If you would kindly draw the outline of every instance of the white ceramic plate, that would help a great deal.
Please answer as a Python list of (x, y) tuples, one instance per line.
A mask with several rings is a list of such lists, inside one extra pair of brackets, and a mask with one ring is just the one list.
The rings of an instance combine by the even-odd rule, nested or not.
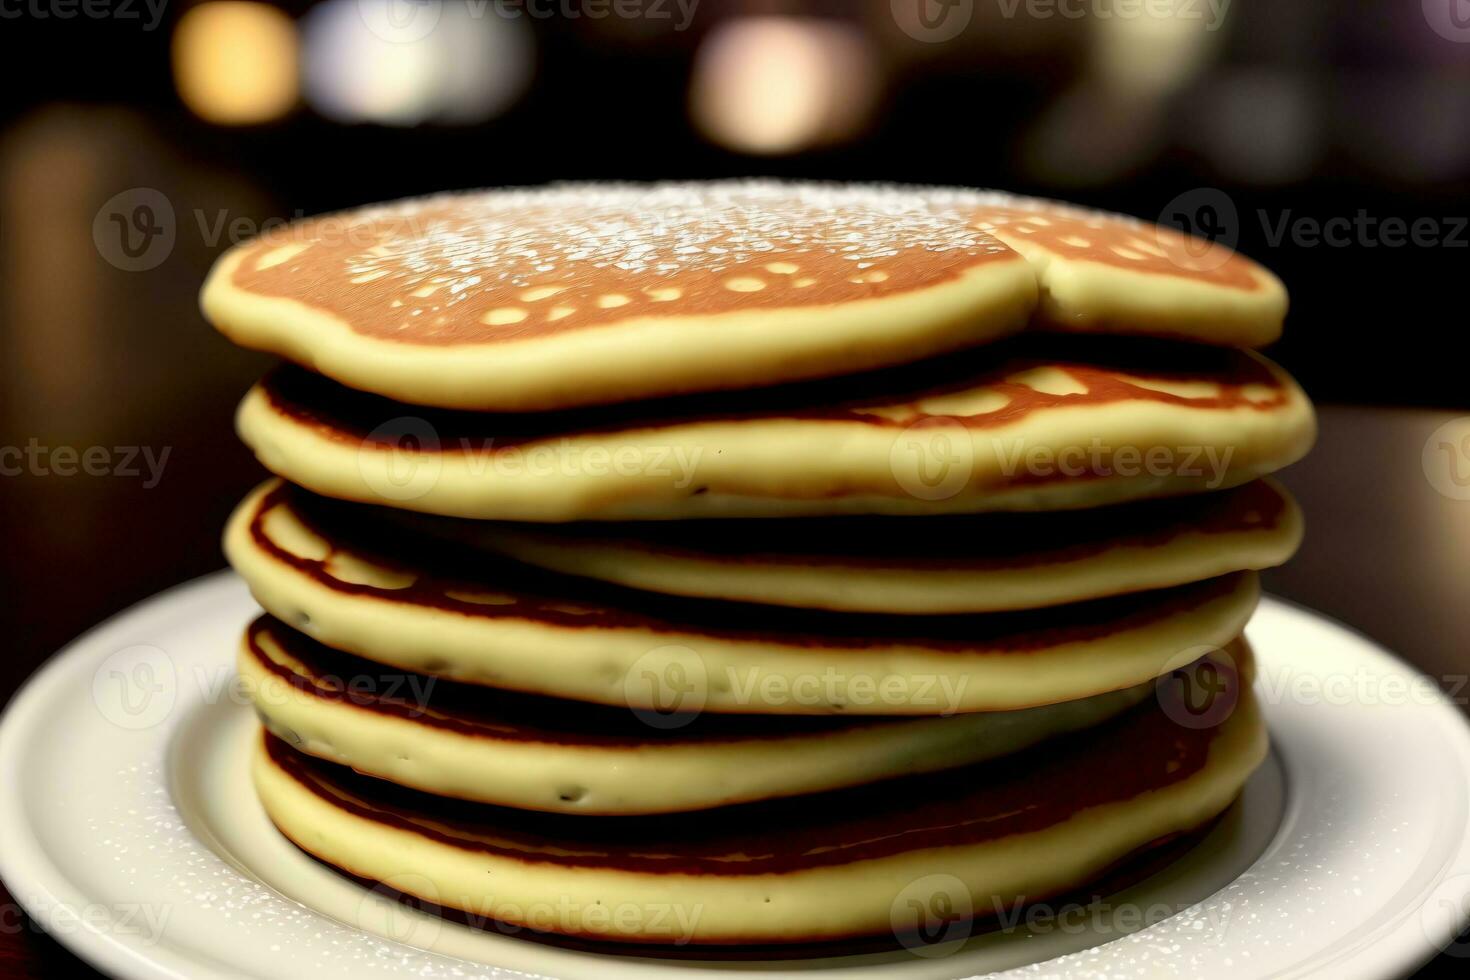
[(8, 888), (42, 926), (101, 970), (123, 977), (467, 977), (649, 978), (665, 980), (748, 972), (771, 976), (934, 978), (984, 974), (1241, 978), (1273, 976), (1387, 977), (1409, 972), (1452, 941), (1470, 916), (1470, 731), (1456, 708), (1410, 668), (1354, 633), (1305, 611), (1268, 599), (1249, 630), (1262, 666), (1259, 687), (1276, 748), (1225, 821), (1180, 862), (1078, 916), (1032, 921), (928, 951), (785, 963), (712, 963), (606, 956), (563, 950), (424, 916), (339, 877), (298, 852), (275, 832), (251, 794), (244, 762), (255, 719), (231, 679), (236, 638), (255, 608), (240, 581), (223, 572), (160, 595), (94, 630), (48, 663), (13, 700), (0, 725), (0, 864)]

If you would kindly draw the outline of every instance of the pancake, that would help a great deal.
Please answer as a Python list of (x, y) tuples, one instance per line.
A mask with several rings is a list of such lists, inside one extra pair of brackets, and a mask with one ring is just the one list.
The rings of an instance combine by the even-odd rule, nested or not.
[(300, 751), (403, 785), (439, 795), (534, 810), (601, 815), (676, 812), (816, 792), (960, 766), (1017, 752), (1047, 739), (1098, 725), (1154, 694), (1153, 682), (1083, 700), (1016, 711), (901, 720), (853, 717), (726, 715), (668, 716), (654, 724), (630, 710), (523, 695), (404, 673), (329, 649), (267, 616), (248, 627), (238, 662), (240, 677), (266, 727)]
[(409, 518), (430, 533), (483, 547), (539, 567), (667, 594), (839, 611), (928, 614), (1004, 611), (1043, 607), (1194, 582), (1236, 571), (1274, 567), (1291, 558), (1304, 532), (1300, 510), (1285, 489), (1266, 479), (1228, 490), (1072, 512), (904, 518), (824, 518), (801, 521), (714, 520), (613, 525), (594, 523), (539, 525), (470, 522), (447, 518)]
[(1015, 709), (1081, 698), (1142, 683), (1240, 635), (1260, 594), (1256, 573), (1238, 573), (1191, 585), (1034, 611), (925, 617), (847, 614), (669, 597), (551, 573), (406, 532), (376, 510), (321, 498), (274, 480), (257, 489), (238, 507), (225, 532), (225, 553), (266, 611), (336, 649), (405, 669), (515, 691), (642, 709), (710, 710), (717, 713), (927, 715)]
[(1288, 304), (1286, 289), (1271, 272), (1224, 246), (1125, 216), (1087, 210), (1055, 202), (985, 194), (976, 212), (977, 226), (1023, 254), (1034, 265), (1040, 289), (1040, 303), (1034, 319), (1037, 327), (1056, 330), (1170, 336), (1219, 344), (1254, 347), (1278, 340)]
[(1304, 455), (1315, 435), (1314, 411), (1300, 388), (1280, 369), (1255, 353), (1160, 341), (1034, 335), (902, 369), (761, 391), (535, 416), (432, 411), (364, 394), (292, 367), (275, 371), (246, 396), (237, 415), (238, 432), (269, 470), (322, 494), (448, 516), (551, 522), (587, 519), (653, 519), (871, 514), (907, 515), (1090, 508), (1128, 500), (1228, 488), (1276, 470)]
[(915, 924), (914, 907), (943, 909), (954, 921), (995, 914), (1074, 890), (1142, 848), (1201, 826), (1227, 808), (1267, 751), (1267, 736), (1252, 695), (1245, 690), (1222, 722), (1206, 726), (1182, 725), (1154, 700), (1086, 733), (978, 766), (830, 793), (665, 817), (589, 817), (539, 813), (447, 800), (412, 791), (305, 756), (267, 734), (254, 757), (254, 780), (265, 809), (280, 830), (306, 852), (341, 870), (466, 915), (486, 929), (502, 924), (606, 942), (679, 945), (796, 944), (905, 933)]
[(1226, 248), (1132, 219), (1039, 200), (954, 189), (744, 181), (706, 184), (574, 185), (442, 195), (306, 219), (237, 246), (221, 257), (205, 283), (200, 302), (207, 317), (236, 344), (279, 353), (354, 387), (414, 404), (497, 411), (546, 410), (829, 376), (905, 362), (995, 339), (1022, 328), (1041, 300), (1037, 324), (1049, 328), (1178, 337), (1224, 345), (1255, 346), (1276, 339), (1286, 307), (1286, 292), (1272, 274)]
[(416, 404), (525, 412), (826, 376), (919, 359), (1022, 329), (1037, 300), (1036, 276), (1021, 255), (976, 228), (967, 211), (923, 190), (738, 181), (724, 184), (576, 185), (444, 195), (309, 219), (236, 247), (220, 258), (202, 290), (204, 314), (236, 344), (278, 353), (352, 386)]

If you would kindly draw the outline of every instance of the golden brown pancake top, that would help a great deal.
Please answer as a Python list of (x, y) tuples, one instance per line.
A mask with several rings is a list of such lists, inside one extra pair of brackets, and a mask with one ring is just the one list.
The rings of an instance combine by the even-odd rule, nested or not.
[(1067, 258), (1099, 263), (1128, 271), (1188, 279), (1249, 292), (1265, 288), (1256, 263), (1222, 245), (1186, 235), (1166, 226), (1149, 224), (1121, 215), (1090, 211), (1053, 202), (1013, 198), (999, 194), (975, 209), (976, 227), (1012, 242), (1024, 240)]
[(984, 262), (1018, 258), (1012, 250), (974, 225), (966, 211), (943, 196), (892, 188), (751, 181), (707, 184), (575, 185), (443, 195), (308, 219), (251, 242), (233, 276), (233, 285), (256, 295), (290, 298), (335, 316), (364, 336), (428, 345), (478, 344), (517, 340), (643, 317), (704, 316), (739, 310), (816, 306), (881, 297), (936, 285)]

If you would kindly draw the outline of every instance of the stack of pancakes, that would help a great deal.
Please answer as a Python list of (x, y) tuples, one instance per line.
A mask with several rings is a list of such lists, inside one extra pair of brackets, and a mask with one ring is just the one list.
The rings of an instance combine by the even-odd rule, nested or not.
[(1250, 349), (1278, 336), (1287, 300), (1278, 280), (1239, 254), (1168, 230), (1053, 203), (967, 191), (743, 182), (705, 185), (579, 186), (434, 197), (305, 221), (227, 252), (203, 288), (204, 312), (232, 340), (288, 358), (244, 398), (238, 431), (276, 476), (242, 503), (225, 534), (227, 555), (267, 612), (247, 629), (239, 664), (265, 725), (253, 777), (268, 814), (287, 837), (325, 863), (490, 926), (619, 943), (733, 946), (952, 936), (954, 924), (1081, 888), (1159, 844), (1201, 829), (1228, 806), (1267, 751), (1242, 632), (1258, 598), (1257, 570), (1287, 560), (1302, 534), (1295, 502), (1265, 475), (1301, 457), (1314, 435), (1311, 405), (1288, 375)]

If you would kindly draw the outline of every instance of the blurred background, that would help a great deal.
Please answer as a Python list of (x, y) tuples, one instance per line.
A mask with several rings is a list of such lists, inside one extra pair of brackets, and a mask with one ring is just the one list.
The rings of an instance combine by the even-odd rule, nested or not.
[(199, 344), (189, 294), (218, 250), (271, 222), (374, 200), (454, 188), (585, 178), (640, 179), (766, 175), (984, 185), (1050, 195), (1192, 226), (1233, 243), (1277, 270), (1293, 289), (1295, 316), (1280, 354), (1320, 398), (1447, 406), (1465, 401), (1458, 358), (1423, 356), (1454, 320), (1446, 289), (1470, 255), (1464, 200), (1470, 180), (1470, 4), (1462, 0), (881, 0), (330, 0), (282, 3), (169, 0), (0, 0), (0, 168), (7, 334), (10, 365), (54, 362), (58, 348), (123, 340), (102, 323), (151, 308), (150, 334)]
[[(196, 288), (219, 251), (282, 220), (375, 200), (455, 188), (581, 179), (699, 178), (754, 175), (961, 184), (1055, 196), (1183, 226), (1237, 246), (1281, 274), (1294, 295), (1286, 339), (1273, 352), (1324, 406), (1320, 450), (1286, 479), (1303, 496), (1313, 532), (1299, 562), (1273, 576), (1269, 586), (1355, 623), (1452, 685), (1468, 670), (1465, 547), (1470, 524), (1470, 440), (1448, 449), (1446, 473), (1430, 472), (1434, 433), (1470, 409), (1462, 297), (1470, 266), (1470, 2), (1462, 0), (211, 0), (0, 0), (0, 597), (0, 701), (50, 652), (103, 616), (170, 584), (218, 567), (217, 528), (259, 471), (231, 434), (233, 405), (267, 360), (232, 349), (200, 320)], [(73, 968), (55, 948), (0, 939), (0, 972)]]

